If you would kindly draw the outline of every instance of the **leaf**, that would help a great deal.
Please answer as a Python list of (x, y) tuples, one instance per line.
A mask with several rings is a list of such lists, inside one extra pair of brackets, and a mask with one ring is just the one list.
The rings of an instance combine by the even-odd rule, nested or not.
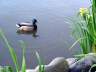
[(26, 72), (26, 63), (25, 56), (23, 54), (22, 65), (22, 72)]
[(21, 68), (22, 72), (26, 72), (26, 62), (25, 55), (26, 43), (25, 45), (24, 41), (20, 40), (20, 44), (22, 49), (23, 49), (23, 53), (22, 66), (22, 70)]
[(11, 56), (16, 68), (16, 71), (19, 72), (19, 66), (16, 53), (15, 52), (14, 48), (12, 48), (4, 34), (2, 30), (0, 28), (0, 35), (4, 41), (9, 50)]
[(85, 38), (79, 38), (79, 39), (75, 41), (69, 49), (70, 50), (81, 40)]
[(4, 66), (4, 71), (7, 72), (13, 72), (13, 71), (12, 67), (8, 66)]
[(45, 67), (42, 62), (38, 52), (36, 50), (35, 54), (36, 52), (36, 56), (39, 64), (39, 72), (45, 72)]

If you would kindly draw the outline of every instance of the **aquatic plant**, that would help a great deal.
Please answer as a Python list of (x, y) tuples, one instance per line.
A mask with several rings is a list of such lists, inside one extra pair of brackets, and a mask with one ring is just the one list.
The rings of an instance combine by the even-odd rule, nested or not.
[(0, 65), (0, 72), (13, 72), (13, 71), (12, 67), (8, 66), (1, 67)]
[(2, 30), (0, 28), (0, 35), (4, 41), (9, 50), (10, 54), (15, 65), (16, 71), (17, 72), (19, 72), (19, 67), (20, 69), (18, 62), (17, 56), (15, 51), (13, 47), (11, 47), (11, 45), (9, 43)]
[[(10, 54), (15, 65), (16, 72), (20, 72), (20, 67), (18, 61), (17, 55), (14, 49), (9, 43), (9, 42), (5, 36), (2, 30), (0, 28), (0, 35), (1, 37), (4, 41), (6, 45), (9, 50)], [(26, 43), (25, 45), (24, 41), (20, 40), (21, 47), (23, 51), (22, 62), (21, 72), (26, 72), (26, 62), (25, 53), (26, 49), (25, 51), (26, 47)], [(43, 62), (42, 62), (38, 52), (36, 50), (36, 55), (39, 65), (39, 72), (45, 72)], [(4, 67), (0, 66), (0, 72), (14, 72), (12, 67), (10, 66), (6, 66)]]
[(25, 53), (26, 49), (25, 51), (26, 47), (26, 43), (25, 45), (24, 41), (20, 40), (22, 41), (20, 41), (21, 47), (23, 50), (23, 55), (22, 62), (22, 66), (21, 70), (22, 72), (26, 72), (26, 64)]
[(36, 50), (36, 55), (39, 65), (39, 72), (45, 72), (45, 66), (43, 64), (43, 62), (42, 62), (38, 52)]
[(96, 54), (96, 0), (91, 0), (91, 2), (92, 6), (88, 8), (80, 8), (79, 14), (77, 18), (79, 18), (75, 20), (72, 29), (73, 27), (72, 35), (75, 37), (76, 41), (72, 46), (71, 48), (76, 44), (79, 42), (81, 49), (83, 54), (87, 54), (91, 52), (95, 52)]
[(89, 72), (93, 72), (96, 71), (96, 64), (93, 64), (90, 69)]

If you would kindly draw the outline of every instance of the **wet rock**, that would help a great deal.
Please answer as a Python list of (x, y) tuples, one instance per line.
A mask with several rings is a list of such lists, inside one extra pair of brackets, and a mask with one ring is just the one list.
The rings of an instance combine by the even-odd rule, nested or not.
[(69, 68), (73, 63), (77, 62), (77, 58), (67, 58), (66, 61), (68, 62)]
[(63, 57), (57, 57), (59, 58), (55, 58), (48, 66), (48, 68), (47, 66), (45, 71), (48, 72), (68, 72), (69, 68), (68, 64), (65, 58)]
[(83, 58), (74, 63), (70, 66), (70, 68), (69, 72), (88, 72), (90, 68), (93, 64), (96, 64), (96, 54), (92, 53), (90, 53)]
[(26, 72), (36, 72), (36, 70), (34, 69), (27, 69)]
[[(45, 72), (68, 72), (69, 68), (68, 64), (65, 58), (63, 57), (58, 57), (54, 59), (53, 58), (52, 62), (51, 62), (47, 65), (45, 65)], [(25, 72), (39, 72), (39, 66), (38, 66), (33, 70), (28, 70)]]

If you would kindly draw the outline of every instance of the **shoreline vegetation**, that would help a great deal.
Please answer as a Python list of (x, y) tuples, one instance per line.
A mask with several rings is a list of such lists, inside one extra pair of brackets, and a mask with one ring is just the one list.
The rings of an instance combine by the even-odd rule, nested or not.
[[(21, 40), (20, 42), (23, 53), (22, 60), (22, 67), (19, 66), (18, 58), (16, 53), (13, 47), (12, 47), (7, 39), (4, 34), (2, 30), (0, 28), (0, 37), (2, 38), (6, 45), (10, 53), (12, 59), (15, 66), (15, 68), (16, 72), (20, 72), (21, 69), (21, 72), (26, 72), (26, 59), (25, 54), (26, 50), (26, 46), (25, 42)], [(38, 52), (36, 50), (35, 54), (36, 52), (37, 61), (38, 59), (39, 68), (39, 72), (44, 72), (44, 69), (43, 62), (42, 62)], [(14, 72), (11, 66), (3, 66), (5, 67), (0, 67), (0, 72)]]
[[(26, 46), (25, 42), (21, 40), (20, 42), (23, 53), (22, 51), (22, 59), (21, 68), (18, 62), (18, 58), (16, 53), (14, 49), (10, 44), (10, 43), (7, 39), (3, 31), (2, 30), (1, 28), (0, 31), (0, 36), (3, 40), (9, 51), (15, 67), (13, 69), (11, 66), (0, 66), (0, 72), (95, 72), (96, 70), (96, 0), (90, 0), (91, 6), (92, 7), (86, 8), (80, 8), (79, 15), (75, 18), (77, 18), (74, 22), (73, 20), (72, 30), (72, 34), (76, 40), (70, 48), (71, 49), (78, 43), (79, 43), (81, 50), (81, 54), (76, 54), (74, 58), (70, 58), (66, 59), (63, 57), (58, 57), (52, 60), (53, 61), (48, 64), (49, 65), (44, 65), (44, 63), (41, 58), (38, 52), (36, 51), (35, 51), (38, 62), (38, 66), (34, 69), (27, 69), (26, 66), (26, 55), (25, 57), (26, 50)], [(14, 69), (15, 68), (15, 71)]]

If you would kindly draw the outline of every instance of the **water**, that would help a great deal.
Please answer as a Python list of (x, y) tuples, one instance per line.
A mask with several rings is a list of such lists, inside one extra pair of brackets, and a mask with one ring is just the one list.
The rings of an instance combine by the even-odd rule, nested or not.
[[(0, 26), (4, 31), (6, 35), (6, 36), (16, 51), (19, 59), (20, 65), (21, 63), (22, 54), (22, 50), (20, 47), (19, 40), (22, 40), (26, 42), (28, 46), (27, 45), (26, 52), (27, 68), (34, 68), (37, 64), (37, 60), (34, 53), (35, 50), (39, 52), (40, 55), (45, 62), (45, 64), (47, 64), (54, 58), (59, 56), (63, 56), (67, 58), (67, 57), (71, 57), (75, 54), (80, 50), (78, 47), (79, 46), (74, 47), (71, 51), (68, 49), (72, 44), (74, 41), (70, 34), (71, 29), (70, 28), (70, 24), (68, 24), (68, 20), (69, 21), (67, 17), (73, 17), (78, 11), (80, 7), (88, 7), (89, 2), (85, 0), (69, 0), (71, 1), (65, 0), (29, 0), (0, 0)], [(37, 35), (39, 35), (39, 37), (35, 38), (31, 36), (33, 35), (18, 35), (16, 32), (17, 28), (16, 28), (15, 24), (21, 22), (28, 21), (32, 22), (30, 21), (34, 18), (36, 18), (38, 21), (37, 26), (38, 24), (38, 30)], [(1, 39), (0, 44), (0, 57), (1, 57), (0, 61), (0, 65), (8, 65), (13, 64), (12, 61), (12, 60), (9, 54), (8, 49), (6, 49), (5, 45)]]

